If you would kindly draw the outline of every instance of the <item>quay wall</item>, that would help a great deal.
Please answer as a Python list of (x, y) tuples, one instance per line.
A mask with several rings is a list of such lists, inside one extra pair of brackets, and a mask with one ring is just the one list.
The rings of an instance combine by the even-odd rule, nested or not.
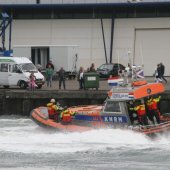
[(50, 99), (53, 98), (63, 106), (88, 105), (91, 104), (102, 104), (106, 98), (107, 96), (107, 91), (103, 90), (97, 91), (90, 90), (84, 91), (73, 90), (65, 91), (54, 90), (48, 91), (37, 91), (31, 92), (27, 90), (12, 90), (8, 91), (2, 90), (4, 91), (0, 91), (0, 115), (9, 115), (13, 114), (18, 115), (29, 116), (31, 110), (39, 106), (46, 106), (47, 103), (49, 103)]
[[(70, 106), (83, 105), (98, 104), (102, 104), (106, 98), (107, 96), (107, 92), (109, 92), (105, 90), (93, 91), (92, 90), (80, 91), (76, 90), (62, 91), (55, 90), (51, 91), (45, 91), (47, 90), (41, 91), (36, 91), (32, 92), (25, 90), (8, 90), (10, 91), (5, 90), (1, 90), (0, 93), (0, 115), (9, 115), (13, 114), (16, 115), (29, 116), (31, 110), (39, 106), (45, 106), (49, 102), (51, 98), (55, 98), (57, 102), (58, 102), (63, 106)], [(166, 92), (162, 94), (162, 98), (160, 103), (161, 113), (170, 113), (170, 91), (166, 91)]]

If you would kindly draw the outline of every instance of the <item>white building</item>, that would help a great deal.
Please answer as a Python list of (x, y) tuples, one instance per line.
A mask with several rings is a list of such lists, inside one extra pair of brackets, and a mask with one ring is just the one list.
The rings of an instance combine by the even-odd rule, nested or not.
[[(46, 50), (41, 47), (48, 45), (70, 45), (79, 47), (78, 54), (79, 62), (85, 69), (94, 63), (96, 67), (106, 62), (106, 56), (107, 58), (107, 62), (119, 62), (126, 65), (131, 61), (132, 64), (140, 65), (144, 64), (145, 75), (152, 76), (157, 64), (158, 63), (163, 62), (166, 67), (166, 75), (170, 76), (170, 64), (169, 60), (170, 54), (170, 1), (152, 1), (146, 0), (135, 2), (135, 0), (53, 0), (0, 0), (0, 9), (2, 12), (6, 12), (13, 17), (12, 32), (12, 46), (25, 45), (31, 45), (37, 48), (40, 47), (39, 51)], [(60, 54), (56, 54), (56, 58), (60, 59)], [(50, 56), (47, 49), (46, 53)], [(103, 22), (103, 33), (102, 30), (102, 24)], [(38, 57), (43, 53), (39, 53)]]

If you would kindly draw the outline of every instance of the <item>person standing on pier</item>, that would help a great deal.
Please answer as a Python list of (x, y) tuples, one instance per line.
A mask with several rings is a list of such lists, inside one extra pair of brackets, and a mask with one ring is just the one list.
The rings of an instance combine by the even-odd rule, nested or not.
[(46, 75), (47, 87), (50, 87), (48, 86), (52, 87), (52, 82), (53, 72), (54, 72), (51, 66), (52, 65), (48, 65), (48, 68), (46, 70)]
[(63, 82), (63, 88), (66, 89), (65, 82), (65, 69), (64, 71), (63, 67), (61, 67), (58, 73), (59, 77), (59, 89), (61, 89), (61, 85)]
[(155, 82), (160, 83), (162, 83), (161, 71), (161, 67), (160, 64), (157, 64), (157, 67), (154, 74), (155, 78)]
[(46, 66), (46, 68), (48, 68), (49, 64), (54, 71), (54, 66), (52, 62), (52, 60), (49, 60)]
[(95, 66), (93, 62), (90, 67), (90, 72), (95, 72), (96, 70), (95, 71)]
[(31, 72), (29, 78), (29, 90), (34, 91), (37, 86), (35, 82), (36, 78), (33, 72)]
[(78, 75), (79, 87), (80, 90), (84, 89), (84, 68), (82, 67), (80, 67)]
[(165, 67), (163, 63), (160, 63), (160, 75), (161, 79), (165, 81), (166, 84), (167, 82), (167, 80), (164, 76), (165, 71)]

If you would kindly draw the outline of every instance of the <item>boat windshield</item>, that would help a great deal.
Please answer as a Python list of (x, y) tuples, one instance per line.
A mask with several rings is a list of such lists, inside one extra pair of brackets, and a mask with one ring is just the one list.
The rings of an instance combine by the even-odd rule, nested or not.
[(38, 71), (34, 64), (32, 63), (24, 63), (19, 65), (23, 72), (34, 72), (34, 73), (38, 72)]
[(119, 102), (111, 101), (107, 101), (104, 109), (104, 112), (108, 112), (121, 113), (120, 106)]

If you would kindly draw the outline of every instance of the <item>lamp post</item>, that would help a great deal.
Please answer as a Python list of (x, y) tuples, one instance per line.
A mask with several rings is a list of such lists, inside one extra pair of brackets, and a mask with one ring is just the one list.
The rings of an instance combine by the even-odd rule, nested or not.
[(131, 55), (131, 51), (128, 51), (127, 53), (129, 61), (130, 66), (132, 66)]

